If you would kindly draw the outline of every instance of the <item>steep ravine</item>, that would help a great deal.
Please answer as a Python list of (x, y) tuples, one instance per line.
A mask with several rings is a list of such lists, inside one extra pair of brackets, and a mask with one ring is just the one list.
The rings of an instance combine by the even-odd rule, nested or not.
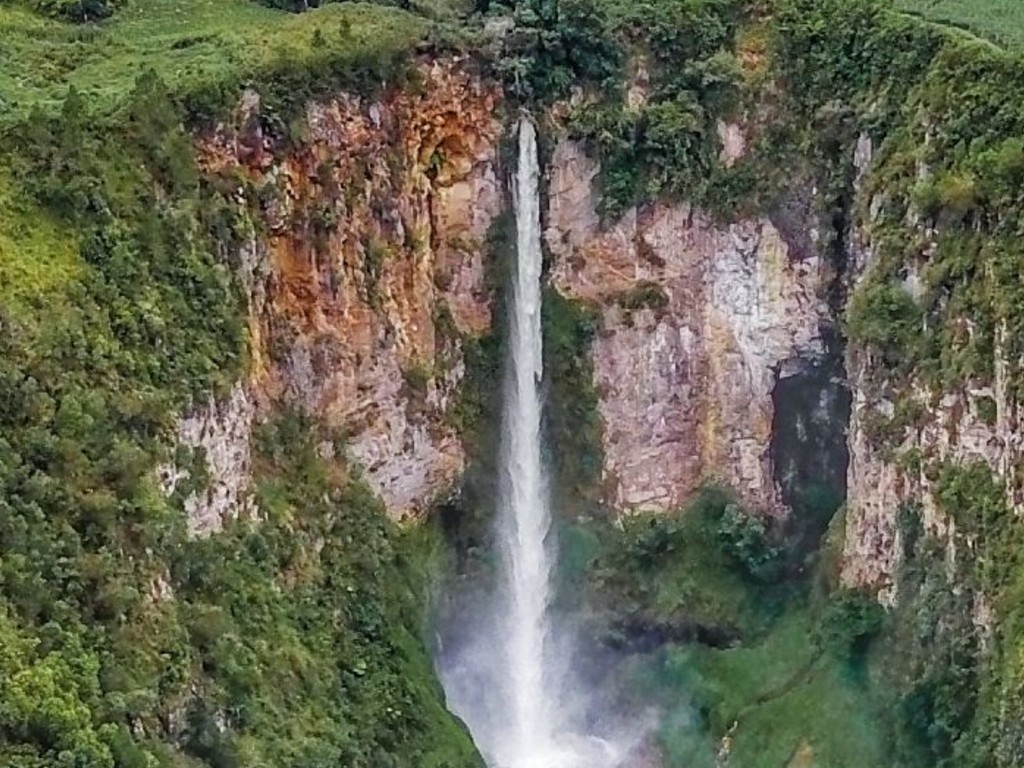
[[(497, 435), (511, 230), (514, 126), (528, 113), (539, 129), (540, 186), (542, 250), (531, 214), (531, 316), (530, 421), (534, 498), (551, 498), (558, 559), (544, 559), (541, 622), (550, 606), (582, 640), (558, 670), (588, 702), (577, 733), (599, 733), (602, 718), (627, 725), (629, 768), (1015, 768), (1024, 763), (1024, 361), (1024, 223), (1024, 65), (1018, 57), (863, 0), (780, 0), (776, 3), (655, 3), (651, 7), (579, 1), (472, 27), (465, 39), (447, 32), (387, 56), (333, 60), (339, 70), (248, 73), (185, 96), (149, 72), (111, 117), (71, 90), (59, 114), (40, 111), (0, 134), (0, 215), (0, 345), (0, 505), (0, 764), (53, 768), (74, 755), (84, 768), (231, 768), (284, 765), (371, 768), (481, 768), (482, 759), (437, 682), (443, 647), (493, 615), (476, 604), (499, 572), (493, 550)], [(415, 18), (361, 3), (333, 32), (310, 28), (311, 62), (351, 38), (351, 24)], [(545, 551), (547, 514), (531, 551)], [(533, 754), (526, 725), (517, 754)]]
[[(200, 165), (208, 176), (235, 187), (246, 228), (237, 234), (235, 263), (248, 294), (251, 365), (226, 398), (189, 415), (178, 425), (181, 442), (202, 449), (209, 483), (184, 501), (192, 535), (210, 536), (234, 518), (263, 516), (254, 494), (253, 430), (276, 408), (293, 406), (322, 419), (343, 437), (345, 456), (335, 455), (339, 441), (321, 443), (324, 458), (353, 460), (395, 518), (422, 517), (435, 501), (455, 490), (467, 457), (452, 416), (464, 374), (462, 341), (490, 331), (488, 231), (508, 200), (499, 161), (501, 93), (475, 75), (471, 62), (445, 59), (418, 65), (426, 86), (415, 95), (397, 90), (371, 101), (343, 94), (307, 106), (294, 141), (265, 128), (258, 93), (248, 93), (231, 121), (197, 137)], [(598, 220), (598, 167), (577, 142), (558, 137), (546, 174), (545, 240), (551, 256), (548, 281), (563, 295), (597, 311), (598, 330), (589, 350), (601, 428), (601, 501), (613, 511), (676, 513), (708, 482), (728, 487), (758, 515), (785, 519), (815, 455), (836, 492), (846, 465), (840, 443), (845, 416), (830, 337), (837, 321), (827, 293), (836, 274), (822, 250), (811, 189), (797, 196), (788, 210), (728, 224), (688, 203), (650, 203), (631, 209), (614, 222)], [(164, 468), (166, 490), (187, 479), (182, 468)], [(722, 137), (741, 135), (741, 127), (729, 126)]]
[[(447, 416), (463, 375), (459, 338), (486, 333), (491, 323), (484, 267), (487, 231), (505, 204), (498, 165), (497, 93), (456, 60), (423, 65), (429, 96), (394, 95), (370, 104), (345, 95), (307, 107), (304, 141), (293, 147), (262, 131), (257, 93), (246, 96), (234, 123), (199, 138), (200, 160), (207, 174), (237, 180), (239, 200), (254, 199), (236, 257), (250, 297), (251, 374), (227, 398), (182, 420), (181, 439), (205, 450), (210, 480), (206, 492), (188, 501), (193, 530), (205, 534), (246, 508), (251, 427), (274, 401), (296, 404), (344, 431), (351, 454), (396, 517), (422, 514), (437, 496), (453, 486), (464, 465), (464, 452)], [(550, 281), (561, 293), (599, 309), (600, 329), (591, 351), (603, 433), (603, 485), (606, 503), (619, 510), (676, 510), (706, 481), (722, 482), (764, 515), (784, 514), (782, 475), (772, 456), (776, 387), (823, 364), (834, 318), (825, 298), (832, 272), (814, 239), (822, 225), (805, 205), (799, 220), (786, 219), (782, 230), (768, 217), (723, 224), (689, 204), (647, 204), (603, 225), (596, 214), (596, 165), (575, 142), (563, 138), (555, 146), (550, 168), (546, 239), (553, 258)]]
[[(895, 510), (920, 503), (926, 531), (949, 536), (953, 523), (935, 501), (935, 476), (898, 458), (911, 452), (963, 465), (979, 459), (1005, 480), (1010, 506), (1017, 507), (1016, 411), (999, 364), (994, 386), (934, 398), (920, 391), (921, 415), (897, 454), (879, 447), (871, 428), (872, 415), (889, 407), (873, 379), (871, 353), (853, 343), (843, 355), (838, 334), (845, 308), (833, 303), (838, 280), (854, 291), (872, 263), (870, 222), (861, 221), (844, 244), (851, 272), (832, 262), (834, 248), (813, 187), (793, 190), (786, 206), (729, 223), (689, 202), (648, 201), (607, 222), (599, 218), (599, 167), (579, 143), (556, 134), (548, 168), (545, 221), (552, 287), (597, 313), (597, 331), (588, 351), (601, 429), (600, 501), (615, 513), (677, 512), (708, 482), (726, 487), (756, 514), (784, 521), (810, 490), (847, 498), (840, 570), (842, 585), (870, 590), (891, 607), (903, 545)], [(452, 416), (464, 373), (461, 344), (491, 330), (486, 236), (507, 202), (499, 159), (501, 91), (480, 78), (468, 61), (444, 59), (418, 65), (426, 86), (414, 94), (396, 89), (373, 101), (344, 94), (308, 105), (294, 142), (265, 129), (258, 94), (249, 92), (232, 120), (196, 139), (203, 173), (235, 185), (248, 227), (237, 234), (235, 263), (249, 296), (250, 367), (228, 396), (185, 417), (178, 428), (182, 443), (203, 449), (210, 483), (185, 501), (192, 533), (207, 536), (233, 517), (261, 515), (252, 495), (252, 431), (276, 403), (297, 406), (344, 433), (346, 451), (395, 518), (423, 517), (434, 502), (457, 487), (467, 456)], [(722, 125), (721, 151), (742, 160), (743, 125)], [(864, 135), (847, 158), (860, 170), (858, 190), (871, 165), (872, 143)], [(991, 608), (979, 592), (972, 607), (975, 623), (990, 630)], [(162, 470), (168, 492), (185, 477), (181, 467)], [(980, 412), (991, 400), (995, 417)]]

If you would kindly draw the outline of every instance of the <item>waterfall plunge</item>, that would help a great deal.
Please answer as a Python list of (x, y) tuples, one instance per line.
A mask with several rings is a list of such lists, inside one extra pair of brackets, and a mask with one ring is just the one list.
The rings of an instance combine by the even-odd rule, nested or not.
[(500, 490), (500, 540), (503, 562), (506, 642), (510, 732), (507, 738), (509, 768), (530, 765), (526, 758), (533, 753), (547, 751), (553, 741), (552, 718), (555, 712), (550, 690), (545, 686), (548, 637), (548, 607), (551, 589), (551, 560), (547, 544), (551, 523), (547, 489), (541, 459), (541, 404), (540, 385), (542, 377), (541, 275), (542, 265), (539, 192), (539, 165), (534, 126), (524, 119), (519, 130), (519, 162), (515, 193), (518, 259), (512, 282), (512, 308), (509, 327), (509, 354), (504, 395)]
[(548, 489), (542, 458), (542, 361), (541, 288), (542, 258), (539, 180), (540, 176), (536, 130), (525, 117), (519, 124), (519, 158), (514, 195), (517, 226), (518, 261), (511, 282), (508, 348), (503, 396), (502, 433), (498, 509), (501, 580), (490, 602), (491, 613), (470, 632), (471, 641), (451, 658), (442, 658), (440, 669), (451, 709), (465, 721), (491, 768), (614, 768), (621, 765), (623, 749), (588, 733), (581, 722), (588, 697), (571, 683), (571, 650), (551, 622), (553, 553)]

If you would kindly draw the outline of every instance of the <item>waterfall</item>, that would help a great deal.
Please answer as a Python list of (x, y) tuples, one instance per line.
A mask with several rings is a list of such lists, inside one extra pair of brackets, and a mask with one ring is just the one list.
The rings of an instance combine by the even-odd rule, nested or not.
[(547, 751), (552, 739), (553, 703), (545, 680), (551, 576), (551, 561), (547, 538), (552, 524), (541, 454), (541, 380), (543, 375), (541, 309), (541, 281), (542, 259), (539, 192), (539, 163), (534, 125), (524, 118), (519, 127), (519, 164), (514, 195), (517, 227), (517, 264), (513, 275), (509, 329), (509, 353), (504, 392), (499, 509), (507, 646), (508, 701), (511, 731), (509, 736), (510, 766), (526, 765), (525, 757), (536, 751)]
[(551, 510), (542, 454), (542, 258), (538, 147), (535, 126), (525, 117), (519, 123), (519, 159), (514, 189), (518, 258), (511, 278), (497, 507), (500, 572), (497, 593), (490, 597), (490, 612), (474, 626), (472, 642), (453, 659), (441, 660), (440, 671), (451, 709), (465, 721), (491, 768), (612, 768), (619, 763), (617, 749), (604, 740), (585, 734), (575, 714), (577, 704), (588, 698), (563, 682), (571, 679), (569, 654), (559, 652), (566, 646), (556, 634), (551, 615), (553, 555)]

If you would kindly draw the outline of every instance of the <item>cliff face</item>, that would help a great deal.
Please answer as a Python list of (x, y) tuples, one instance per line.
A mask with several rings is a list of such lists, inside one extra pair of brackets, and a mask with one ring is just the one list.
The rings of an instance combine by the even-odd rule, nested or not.
[[(181, 443), (201, 449), (210, 482), (185, 502), (193, 533), (213, 532), (226, 518), (253, 511), (249, 491), (251, 430), (272, 403), (283, 402), (319, 415), (344, 432), (348, 450), (397, 518), (415, 514), (456, 479), (465, 465), (460, 437), (445, 420), (463, 374), (459, 338), (484, 332), (490, 323), (482, 259), (486, 232), (504, 204), (498, 169), (499, 95), (455, 60), (422, 66), (423, 84), (370, 102), (347, 94), (309, 106), (287, 142), (271, 128), (256, 93), (247, 94), (233, 121), (196, 142), (204, 171), (212, 180), (236, 185), (239, 208), (250, 213), (236, 224), (236, 267), (250, 298), (251, 375), (226, 397), (188, 415), (180, 424)], [(604, 478), (608, 501), (617, 508), (667, 510), (680, 506), (704, 480), (724, 481), (760, 511), (781, 515), (784, 506), (771, 451), (775, 385), (824, 353), (822, 326), (829, 321), (824, 295), (826, 277), (811, 216), (786, 223), (787, 236), (767, 217), (720, 226), (708, 214), (685, 203), (633, 209), (611, 225), (597, 218), (596, 165), (575, 142), (559, 141), (549, 171), (548, 245), (555, 258), (551, 281), (562, 293), (600, 307), (602, 328), (591, 350), (603, 424)], [(742, 153), (742, 136), (735, 127), (722, 131), (724, 151)], [(165, 467), (165, 488), (173, 490), (185, 470)]]
[[(720, 226), (706, 213), (687, 204), (653, 205), (628, 211), (620, 220), (602, 228), (596, 213), (596, 166), (577, 145), (563, 140), (555, 149), (551, 170), (547, 241), (554, 258), (553, 283), (565, 294), (598, 306), (602, 325), (592, 352), (603, 423), (604, 474), (610, 502), (620, 509), (667, 510), (681, 505), (703, 480), (718, 480), (734, 488), (747, 503), (772, 515), (784, 510), (771, 452), (774, 407), (771, 395), (779, 378), (791, 375), (824, 353), (822, 327), (829, 319), (824, 294), (826, 271), (818, 252), (814, 222), (809, 216), (787, 227), (787, 236), (767, 217)], [(736, 152), (736, 130), (723, 132)]]
[[(955, 522), (937, 507), (935, 477), (927, 470), (937, 462), (964, 466), (978, 461), (988, 466), (1005, 486), (1006, 498), (1012, 509), (1021, 509), (1022, 489), (1018, 473), (1022, 457), (1016, 407), (1006, 399), (1004, 387), (972, 388), (935, 397), (923, 388), (915, 393), (922, 414), (915, 425), (906, 431), (898, 450), (880, 450), (870, 434), (870, 422), (879, 416), (891, 418), (893, 404), (879, 393), (870, 375), (870, 360), (859, 350), (851, 350), (851, 386), (855, 395), (849, 434), (850, 457), (848, 506), (842, 577), (846, 585), (867, 587), (878, 592), (881, 599), (891, 604), (896, 598), (894, 579), (904, 549), (897, 523), (899, 510), (908, 504), (920, 508), (924, 529), (947, 538), (955, 533)], [(990, 418), (984, 413), (985, 403), (995, 403), (995, 416)]]
[[(978, 462), (989, 467), (1003, 486), (1008, 507), (1019, 512), (1024, 508), (1024, 444), (1020, 411), (1011, 393), (1003, 333), (998, 333), (995, 353), (994, 380), (991, 386), (972, 385), (969, 381), (957, 390), (939, 393), (915, 382), (909, 401), (917, 414), (910, 425), (900, 429), (896, 447), (881, 448), (872, 431), (896, 414), (889, 381), (879, 380), (871, 353), (852, 345), (847, 353), (853, 402), (849, 432), (850, 463), (842, 580), (847, 585), (875, 590), (883, 601), (892, 605), (897, 599), (895, 575), (904, 550), (898, 525), (898, 511), (909, 504), (919, 508), (925, 529), (951, 541), (956, 532), (955, 522), (938, 507), (936, 500), (936, 478), (930, 469), (944, 463), (963, 466)], [(854, 232), (851, 246), (854, 286), (865, 280), (875, 260), (870, 231), (872, 221), (866, 221)], [(862, 177), (867, 173), (872, 157), (871, 141), (862, 135), (853, 159)], [(936, 246), (918, 221), (906, 221), (907, 228), (920, 229), (926, 252)], [(909, 269), (903, 286), (912, 296), (917, 289), (914, 268)], [(865, 210), (876, 211), (880, 203), (869, 200)], [(949, 547), (950, 557), (955, 557), (955, 548)]]
[[(230, 517), (252, 512), (250, 450), (254, 426), (272, 403), (283, 402), (319, 415), (344, 433), (348, 450), (397, 518), (416, 514), (460, 476), (465, 460), (460, 438), (445, 418), (463, 375), (460, 338), (483, 333), (491, 324), (484, 279), (484, 239), (505, 201), (499, 176), (500, 94), (456, 60), (421, 65), (422, 83), (369, 100), (346, 94), (309, 105), (287, 139), (249, 92), (231, 122), (196, 140), (202, 168), (214, 183), (235, 185), (241, 218), (235, 223), (236, 251), (231, 257), (250, 297), (251, 375), (221, 399), (195, 410), (180, 421), (180, 442), (200, 450), (210, 482), (185, 501), (193, 533), (209, 533)], [(777, 386), (827, 354), (823, 331), (832, 321), (824, 295), (833, 276), (822, 258), (816, 218), (805, 210), (723, 224), (691, 204), (649, 204), (603, 224), (598, 218), (597, 166), (576, 143), (560, 140), (550, 164), (546, 241), (553, 257), (552, 282), (560, 292), (598, 307), (602, 325), (591, 350), (602, 422), (606, 500), (620, 510), (677, 508), (706, 480), (724, 482), (755, 508), (775, 516), (785, 511), (777, 458), (773, 453)], [(892, 405), (871, 381), (872, 360), (854, 347), (847, 359), (853, 401), (849, 434), (848, 511), (842, 578), (847, 585), (875, 588), (889, 601), (901, 548), (894, 510), (920, 500), (928, 529), (946, 533), (951, 523), (935, 508), (933, 483), (922, 468), (876, 448), (868, 432), (877, 413), (891, 415)], [(918, 397), (924, 415), (896, 453), (963, 462), (982, 460), (1004, 477), (1010, 502), (1020, 508), (1018, 415), (998, 377), (994, 388)], [(871, 262), (871, 240), (863, 227), (853, 235), (855, 281)], [(724, 158), (730, 162), (743, 154), (743, 134), (737, 126), (720, 127)], [(169, 492), (184, 478), (185, 468), (164, 467), (164, 486)], [(866, 172), (872, 149), (866, 139), (859, 145), (855, 164)], [(986, 402), (995, 402), (994, 417), (981, 414)]]
[(344, 434), (350, 455), (364, 467), (367, 479), (397, 518), (416, 513), (459, 475), (465, 462), (460, 439), (444, 418), (463, 373), (459, 338), (484, 332), (491, 321), (484, 284), (483, 243), (491, 222), (503, 205), (497, 158), (499, 94), (472, 74), (463, 61), (445, 60), (420, 66), (420, 81), (371, 101), (347, 93), (308, 106), (286, 140), (254, 92), (247, 94), (232, 121), (196, 141), (201, 168), (212, 183), (233, 185), (242, 215), (234, 225), (239, 247), (232, 257), (249, 296), (250, 376), (224, 402), (214, 403), (182, 420), (181, 441), (204, 449), (211, 481), (206, 492), (187, 501), (191, 527), (198, 533), (216, 529), (223, 518), (245, 509), (251, 427), (274, 401), (315, 413)]

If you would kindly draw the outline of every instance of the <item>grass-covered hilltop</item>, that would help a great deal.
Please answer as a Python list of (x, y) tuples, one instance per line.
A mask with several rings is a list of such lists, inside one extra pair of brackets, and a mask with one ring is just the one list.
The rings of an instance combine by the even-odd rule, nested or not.
[[(786, 510), (760, 509), (720, 481), (732, 452), (675, 511), (620, 510), (608, 492), (606, 387), (592, 350), (606, 332), (602, 301), (545, 290), (546, 424), (561, 535), (563, 608), (576, 612), (590, 648), (615, 669), (604, 681), (619, 708), (659, 712), (643, 758), (666, 768), (1013, 768), (1024, 765), (1024, 60), (1024, 7), (1010, 0), (424, 0), (371, 3), (281, 0), (0, 0), (0, 767), (48, 768), (482, 768), (465, 727), (447, 712), (433, 665), (447, 590), (489, 578), (505, 277), (515, 236), (503, 186), (513, 162), (510, 135), (522, 108), (536, 116), (546, 164), (568, 140), (594, 160), (595, 232), (633, 224), (648, 211), (685, 202), (726, 233), (748, 220), (767, 220), (821, 266), (822, 370), (847, 403), (819, 417), (841, 456), (821, 473), (813, 451), (779, 447), (784, 433), (800, 444), (816, 404), (793, 397), (796, 427), (766, 423)], [(606, 302), (628, 323), (677, 311), (660, 285), (644, 282)], [(739, 152), (723, 151), (724, 135), (741, 135)], [(391, 471), (396, 450), (416, 459)]]

